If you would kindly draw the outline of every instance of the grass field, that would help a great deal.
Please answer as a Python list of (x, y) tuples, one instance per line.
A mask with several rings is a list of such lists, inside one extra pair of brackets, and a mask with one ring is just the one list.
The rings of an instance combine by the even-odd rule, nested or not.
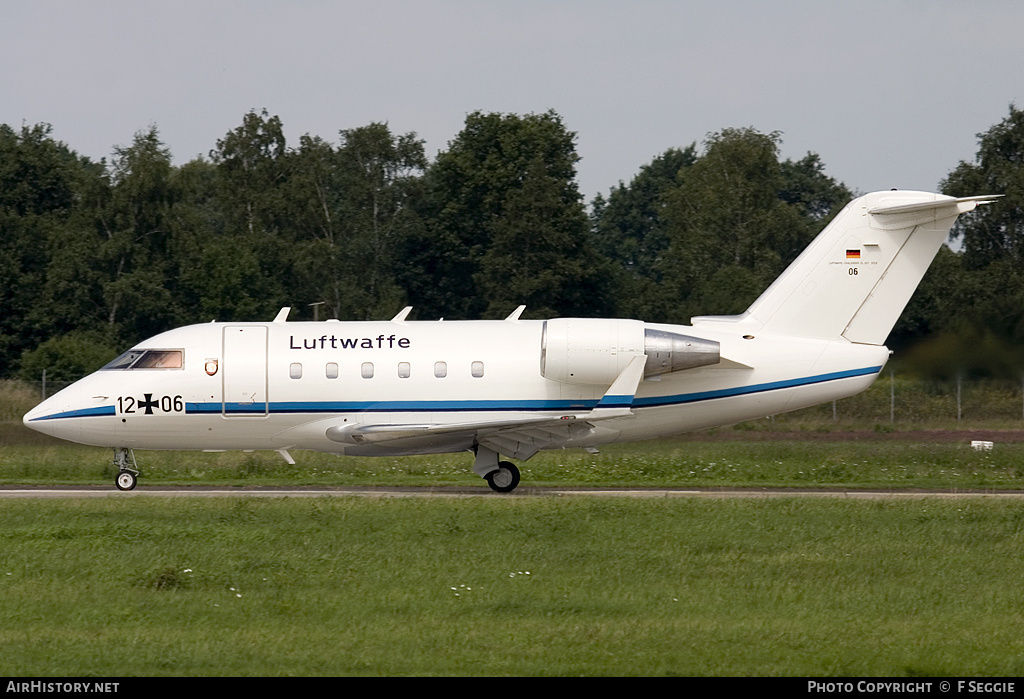
[(353, 498), (175, 500), (113, 497), (96, 501), (6, 501), (0, 513), (0, 641), (7, 676), (310, 675), (582, 675), (1019, 676), (1024, 670), (1024, 593), (1019, 585), (1024, 547), (1024, 509), (1005, 501), (864, 502), (790, 498), (769, 500), (480, 498), (443, 500)]
[[(112, 490), (109, 499), (4, 500), (0, 507), (0, 671), (9, 676), (545, 675), (1019, 676), (1024, 670), (1024, 564), (1024, 509), (1016, 502), (996, 499), (850, 500), (796, 498), (724, 499), (535, 498), (494, 495), (472, 471), (470, 454), (367, 460), (296, 451), (294, 467), (272, 453), (139, 452), (141, 494), (148, 485), (454, 485), (480, 488), (481, 498), (124, 498), (112, 488), (111, 451), (58, 442), (24, 429), (0, 386), (0, 484), (104, 484)], [(1024, 445), (1011, 430), (988, 453), (972, 450), (967, 434), (900, 434), (900, 430), (800, 415), (672, 440), (610, 446), (594, 457), (577, 451), (543, 453), (522, 465), (524, 489), (531, 486), (935, 488), (947, 491), (1024, 489)]]

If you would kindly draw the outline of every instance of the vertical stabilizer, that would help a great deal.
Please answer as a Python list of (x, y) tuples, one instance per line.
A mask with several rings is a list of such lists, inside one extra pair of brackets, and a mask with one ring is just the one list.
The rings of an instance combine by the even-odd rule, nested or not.
[(856, 343), (882, 345), (898, 319), (959, 214), (967, 212), (994, 197), (954, 198), (932, 193), (905, 191), (889, 191), (868, 194), (849, 203), (770, 287), (742, 315), (732, 318), (707, 317), (693, 318), (694, 324), (729, 320), (765, 333), (825, 339), (843, 338)]

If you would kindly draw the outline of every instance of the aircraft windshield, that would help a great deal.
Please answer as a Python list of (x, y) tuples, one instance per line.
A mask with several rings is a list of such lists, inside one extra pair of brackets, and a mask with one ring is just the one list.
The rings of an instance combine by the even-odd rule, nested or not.
[(102, 368), (106, 370), (147, 369), (179, 369), (183, 367), (181, 350), (144, 350), (134, 349), (126, 352)]

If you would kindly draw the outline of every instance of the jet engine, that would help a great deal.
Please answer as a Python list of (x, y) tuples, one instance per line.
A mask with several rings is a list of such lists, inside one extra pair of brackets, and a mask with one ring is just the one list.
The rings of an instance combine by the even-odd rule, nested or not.
[(648, 357), (644, 372), (645, 378), (696, 367), (717, 364), (720, 359), (720, 346), (718, 342), (646, 327), (642, 321), (614, 319), (584, 319), (570, 318), (544, 321), (541, 346), (541, 375), (548, 379), (570, 384), (609, 385), (616, 379), (633, 357), (643, 355)]

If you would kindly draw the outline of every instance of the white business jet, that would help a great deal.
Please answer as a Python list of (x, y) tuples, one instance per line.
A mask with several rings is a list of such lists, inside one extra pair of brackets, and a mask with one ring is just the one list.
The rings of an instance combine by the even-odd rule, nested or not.
[(854, 199), (765, 292), (740, 316), (695, 316), (690, 326), (645, 323), (637, 320), (568, 318), (521, 320), (522, 307), (499, 321), (407, 321), (408, 308), (384, 322), (287, 322), (287, 307), (271, 322), (214, 322), (171, 330), (140, 343), (98, 371), (45, 400), (23, 418), (27, 427), (70, 441), (114, 448), (118, 489), (134, 489), (138, 473), (132, 449), (212, 450), (275, 450), (291, 464), (290, 450), (305, 449), (360, 456), (388, 456), (468, 451), (476, 454), (473, 469), (494, 491), (511, 492), (521, 480), (518, 468), (500, 455), (526, 461), (541, 450), (577, 447), (593, 451), (607, 443), (655, 438), (794, 410), (860, 393), (878, 377), (890, 354), (884, 342), (957, 217), (994, 197), (953, 198), (933, 193), (889, 190)]

